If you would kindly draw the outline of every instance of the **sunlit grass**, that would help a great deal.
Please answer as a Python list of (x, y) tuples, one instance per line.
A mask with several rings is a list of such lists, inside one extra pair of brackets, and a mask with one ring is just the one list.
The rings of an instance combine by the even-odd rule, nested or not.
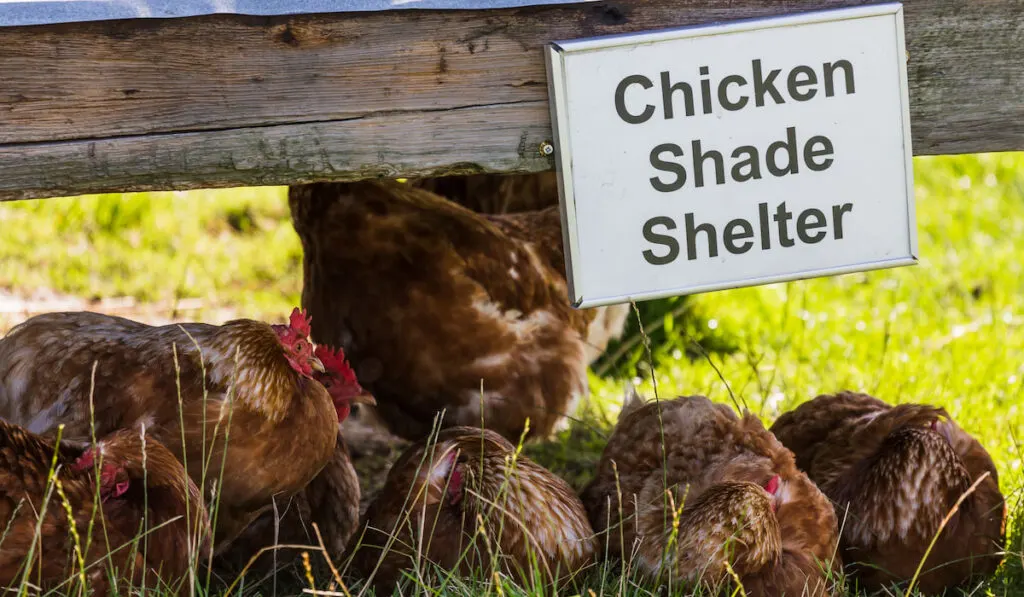
[[(769, 421), (813, 396), (843, 388), (870, 392), (890, 402), (923, 401), (941, 404), (994, 454), (1005, 483), (1021, 477), (1021, 456), (1012, 437), (1024, 435), (1024, 299), (1024, 154), (996, 154), (976, 157), (917, 158), (916, 163), (920, 264), (910, 267), (721, 292), (697, 297), (693, 309), (741, 347), (734, 354), (711, 357), (734, 394)], [(660, 367), (657, 378), (661, 395), (701, 393), (719, 401), (729, 401), (728, 390), (713, 367), (703, 357)], [(617, 385), (594, 380), (598, 395), (606, 402), (618, 402)], [(650, 394), (650, 382), (640, 388)]]
[(169, 317), (177, 299), (197, 299), (203, 308), (189, 315), (200, 316), (217, 306), (225, 305), (251, 317), (284, 317), (298, 302), (301, 289), (301, 245), (289, 223), (285, 188), (279, 187), (228, 190), (87, 196), (0, 204), (0, 289), (28, 296), (40, 288), (85, 298), (125, 296), (165, 305)]
[[(926, 402), (941, 405), (992, 454), (998, 468), (1000, 485), (1011, 508), (1012, 551), (1005, 577), (1015, 588), (992, 587), (993, 594), (1024, 595), (1021, 570), (1022, 492), (1024, 488), (1024, 299), (1024, 153), (915, 159), (920, 263), (916, 266), (721, 292), (694, 297), (692, 310), (717, 333), (735, 340), (737, 352), (661, 363), (655, 380), (662, 398), (700, 393), (730, 404), (730, 391), (770, 424), (779, 414), (816, 395), (846, 389), (868, 392), (890, 402)], [(622, 393), (620, 381), (593, 378), (595, 410), (613, 420)], [(580, 486), (594, 467), (567, 463), (563, 469)], [(597, 434), (577, 431), (574, 438), (586, 444), (601, 444)], [(566, 455), (580, 454), (580, 446), (570, 445), (547, 450)], [(653, 383), (647, 378), (639, 386), (640, 392), (653, 396)]]
[[(699, 393), (730, 404), (730, 391), (770, 424), (779, 414), (816, 395), (841, 389), (864, 390), (890, 402), (917, 401), (942, 405), (993, 454), (1010, 508), (1011, 553), (999, 578), (979, 594), (1024, 596), (1024, 575), (1021, 568), (1024, 407), (1024, 288), (1024, 153), (915, 159), (920, 262), (917, 266), (699, 295), (687, 302), (687, 315), (662, 318), (656, 383), (661, 397)], [(40, 288), (87, 298), (123, 296), (171, 305), (179, 298), (199, 299), (204, 308), (187, 315), (199, 319), (226, 305), (240, 316), (280, 320), (298, 302), (301, 289), (301, 247), (289, 221), (284, 188), (271, 188), (75, 198), (0, 204), (0, 290), (25, 296)], [(593, 398), (584, 422), (562, 435), (562, 442), (527, 447), (526, 453), (579, 487), (589, 480), (622, 397), (622, 379), (592, 377)], [(594, 591), (614, 594), (622, 584), (605, 570)], [(476, 583), (450, 583), (449, 594), (473, 594)], [(685, 341), (689, 337), (700, 338), (711, 354), (710, 362)], [(495, 594), (526, 594), (521, 588), (506, 584), (489, 589)], [(654, 386), (645, 375), (638, 389), (650, 397)], [(0, 313), (0, 331), (21, 319), (16, 313), (8, 323)], [(622, 354), (635, 360), (638, 343)], [(658, 314), (656, 306), (647, 304), (645, 314)], [(680, 305), (662, 302), (664, 313)]]

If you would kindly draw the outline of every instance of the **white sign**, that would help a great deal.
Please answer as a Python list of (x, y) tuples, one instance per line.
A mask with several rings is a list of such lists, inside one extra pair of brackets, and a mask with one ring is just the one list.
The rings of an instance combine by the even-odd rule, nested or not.
[(917, 251), (905, 47), (901, 4), (885, 4), (665, 31), (558, 42), (548, 47), (548, 69), (570, 293), (577, 308), (914, 264)]

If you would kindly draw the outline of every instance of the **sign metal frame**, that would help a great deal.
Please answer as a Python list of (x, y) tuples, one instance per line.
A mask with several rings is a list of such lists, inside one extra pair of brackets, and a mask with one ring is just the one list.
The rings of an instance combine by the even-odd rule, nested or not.
[[(723, 23), (704, 24), (678, 28), (551, 42), (545, 48), (551, 116), (560, 201), (567, 279), (571, 304), (576, 308), (586, 308), (642, 300), (648, 300), (721, 290), (913, 265), (919, 261), (915, 211), (913, 165), (906, 47), (902, 2), (819, 10), (777, 16), (746, 19)], [(894, 20), (897, 46), (903, 51), (898, 64), (904, 162), (909, 230), (909, 254), (901, 257), (789, 273), (750, 277), (701, 285), (681, 285), (660, 290), (613, 296), (582, 296), (575, 281), (579, 276), (579, 235), (576, 216), (577, 208), (573, 186), (573, 158), (571, 150), (569, 118), (564, 59), (566, 55), (626, 46), (646, 45), (666, 41), (874, 17), (890, 15)]]

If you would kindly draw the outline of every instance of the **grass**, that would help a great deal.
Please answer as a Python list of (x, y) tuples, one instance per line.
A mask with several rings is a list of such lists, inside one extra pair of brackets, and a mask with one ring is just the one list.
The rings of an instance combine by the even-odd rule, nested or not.
[(283, 318), (300, 299), (302, 247), (288, 222), (288, 210), (282, 188), (250, 188), (225, 191), (172, 192), (90, 196), (0, 204), (0, 290), (30, 296), (52, 291), (89, 300), (128, 297), (138, 302), (158, 306), (160, 316), (170, 317), (183, 305), (196, 305), (186, 309), (191, 318), (224, 318), (218, 308), (227, 306), (227, 314), (244, 313), (250, 316)]
[[(1024, 153), (915, 158), (920, 264), (911, 267), (742, 289), (643, 304), (640, 313), (653, 341), (654, 369), (643, 366), (645, 346), (635, 324), (593, 369), (591, 399), (577, 424), (553, 442), (527, 446), (526, 453), (580, 488), (589, 479), (621, 400), (624, 378), (633, 378), (642, 394), (670, 397), (680, 394), (704, 394), (717, 401), (730, 402), (733, 395), (769, 423), (783, 412), (820, 393), (846, 389), (866, 391), (891, 402), (922, 401), (942, 405), (993, 454), (1010, 508), (1010, 554), (998, 576), (975, 594), (1024, 597), (1021, 542), (1024, 535), (1024, 403), (1024, 212)], [(57, 294), (93, 300), (130, 296), (149, 317), (221, 320), (234, 315), (282, 321), (301, 292), (301, 248), (288, 220), (283, 188), (103, 196), (0, 204), (0, 296), (31, 298)], [(9, 300), (8, 314), (0, 313), (0, 331), (47, 304)], [(476, 585), (451, 583), (446, 594), (472, 594)], [(619, 580), (607, 578), (606, 592), (616, 592)], [(506, 594), (524, 594), (523, 589), (504, 585)]]

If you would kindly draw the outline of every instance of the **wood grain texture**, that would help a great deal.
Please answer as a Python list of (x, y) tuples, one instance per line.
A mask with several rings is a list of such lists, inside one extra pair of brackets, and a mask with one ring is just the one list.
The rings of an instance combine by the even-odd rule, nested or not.
[[(0, 199), (98, 191), (184, 188), (297, 182), (333, 178), (434, 174), (450, 171), (533, 171), (553, 166), (535, 154), (536, 143), (551, 137), (542, 46), (549, 41), (868, 3), (862, 0), (636, 0), (488, 11), (399, 11), (263, 18), (227, 15), (180, 19), (100, 22), (0, 29)], [(914, 151), (917, 155), (1024, 149), (1024, 0), (907, 0), (905, 4)]]
[(0, 147), (0, 198), (12, 199), (132, 190), (137, 191), (259, 185), (278, 185), (327, 179), (352, 180), (363, 178), (462, 174), (486, 171), (537, 171), (554, 168), (553, 159), (542, 157), (537, 149), (550, 130), (543, 123), (548, 107), (544, 101), (519, 104), (373, 117), (349, 121), (128, 137), (104, 140), (45, 143), (14, 147)]

